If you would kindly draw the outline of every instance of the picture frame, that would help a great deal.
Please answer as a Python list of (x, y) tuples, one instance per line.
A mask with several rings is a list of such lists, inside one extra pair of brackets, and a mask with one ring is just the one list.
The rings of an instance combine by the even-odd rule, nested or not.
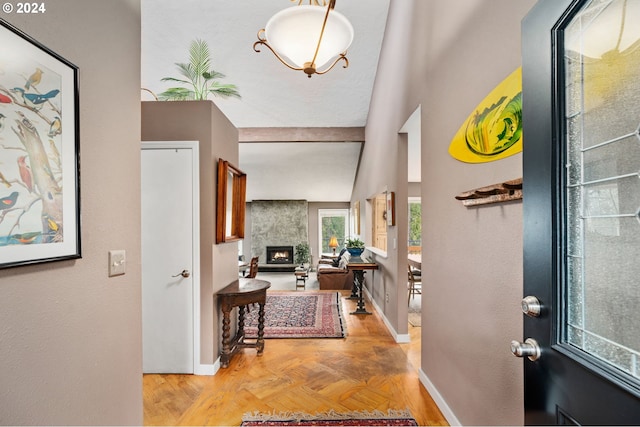
[(241, 240), (244, 238), (246, 199), (246, 174), (227, 161), (220, 158), (218, 162), (217, 194), (216, 197), (217, 202), (216, 219), (216, 244)]
[(0, 77), (0, 267), (5, 268), (47, 262), (81, 258), (81, 233), (79, 167), (79, 142), (78, 67), (41, 44), (4, 20), (0, 19), (0, 38), (3, 42), (0, 51), (3, 72)]
[(386, 192), (386, 218), (388, 226), (396, 226), (395, 209), (395, 192)]

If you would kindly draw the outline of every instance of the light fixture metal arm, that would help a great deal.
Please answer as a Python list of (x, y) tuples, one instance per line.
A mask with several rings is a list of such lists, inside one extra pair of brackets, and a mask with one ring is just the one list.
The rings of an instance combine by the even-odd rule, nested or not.
[(317, 71), (314, 73), (321, 75), (326, 73), (332, 69), (339, 61), (344, 60), (345, 64), (344, 63), (343, 68), (348, 68), (349, 64), (348, 58), (346, 56), (347, 52), (343, 52), (345, 53), (340, 54), (338, 58), (326, 69), (322, 71), (315, 70)]
[[(313, 73), (317, 73), (315, 63), (323, 38), (325, 32), (326, 26), (330, 11), (335, 8), (335, 4), (336, 0), (330, 0), (327, 10), (325, 14), (318, 41), (315, 52), (313, 58), (310, 63), (305, 64), (305, 73), (307, 73), (310, 78)], [(335, 61), (329, 69), (329, 70), (335, 65)], [(321, 72), (317, 74), (322, 74)]]
[(259, 39), (253, 44), (254, 51), (259, 53), (261, 52), (257, 45), (262, 45), (267, 47), (276, 57), (280, 62), (292, 70), (301, 71), (305, 69), (301, 67), (296, 67), (289, 64), (269, 45), (264, 35), (265, 29), (259, 30), (257, 35)]

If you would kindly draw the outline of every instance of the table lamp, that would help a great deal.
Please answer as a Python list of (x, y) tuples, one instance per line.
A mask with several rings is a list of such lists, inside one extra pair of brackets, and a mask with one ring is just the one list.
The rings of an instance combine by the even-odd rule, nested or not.
[(336, 252), (336, 248), (338, 245), (337, 237), (336, 236), (332, 236), (330, 239), (328, 246), (333, 249), (333, 254), (334, 256)]

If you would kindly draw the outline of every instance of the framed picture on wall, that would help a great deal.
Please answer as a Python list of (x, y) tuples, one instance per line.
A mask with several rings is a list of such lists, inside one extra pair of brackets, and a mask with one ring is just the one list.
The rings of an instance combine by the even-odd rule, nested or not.
[(0, 19), (0, 39), (2, 43), (2, 73), (0, 77), (0, 129), (2, 142), (0, 150), (0, 268), (81, 257), (80, 237), (78, 99), (78, 68), (11, 25)]
[(395, 213), (395, 192), (386, 192), (386, 218), (388, 226), (396, 226)]

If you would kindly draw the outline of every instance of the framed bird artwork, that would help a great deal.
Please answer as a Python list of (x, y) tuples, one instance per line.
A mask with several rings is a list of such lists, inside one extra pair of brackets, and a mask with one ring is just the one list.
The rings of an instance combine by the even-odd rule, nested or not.
[(5, 21), (0, 19), (0, 94), (0, 268), (4, 268), (81, 257), (79, 190), (78, 67), (45, 47), (29, 36)]

